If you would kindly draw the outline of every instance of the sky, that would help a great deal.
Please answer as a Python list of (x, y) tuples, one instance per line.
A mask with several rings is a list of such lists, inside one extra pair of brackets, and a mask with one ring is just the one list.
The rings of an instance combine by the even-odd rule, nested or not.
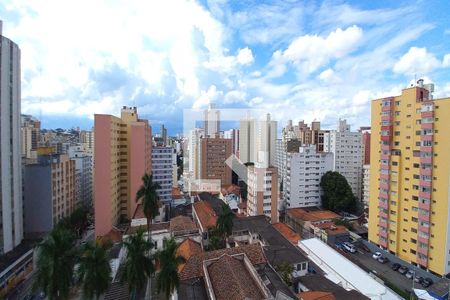
[(91, 129), (95, 113), (119, 115), (122, 105), (137, 106), (140, 117), (149, 119), (156, 132), (163, 123), (172, 135), (182, 131), (183, 109), (204, 108), (211, 102), (220, 108), (265, 109), (283, 126), (288, 119), (308, 121), (320, 120), (325, 128), (334, 128), (338, 118), (346, 118), (353, 128), (370, 124), (370, 100), (398, 94), (416, 78), (435, 83), (435, 97), (450, 97), (450, 1), (293, 1), (222, 0), (208, 1), (165, 0), (157, 1), (84, 0), (74, 1), (27, 0), (1, 0), (0, 5), (0, 18), (3, 22), (3, 35), (17, 43), (21, 49), (22, 75), (22, 112), (41, 118), (43, 128), (69, 128), (75, 126)]

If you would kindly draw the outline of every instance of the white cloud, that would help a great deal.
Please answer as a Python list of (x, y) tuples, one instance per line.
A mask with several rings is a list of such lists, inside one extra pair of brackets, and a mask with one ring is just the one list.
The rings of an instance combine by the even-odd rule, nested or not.
[(368, 104), (370, 100), (370, 91), (366, 90), (361, 90), (363, 91), (360, 91), (356, 94), (353, 96), (353, 100), (352, 102), (354, 106), (360, 106)]
[(329, 68), (330, 69), (327, 69), (319, 74), (318, 78), (324, 81), (327, 81), (331, 79), (334, 74), (334, 73), (333, 69)]
[(292, 41), (285, 51), (276, 51), (273, 56), (272, 61), (272, 65), (280, 69), (275, 75), (283, 74), (284, 70), (279, 66), (289, 62), (296, 66), (298, 71), (304, 74), (309, 74), (315, 71), (321, 67), (329, 63), (330, 60), (340, 58), (355, 50), (363, 35), (363, 30), (357, 26), (354, 25), (343, 30), (339, 28), (332, 32), (327, 37), (323, 37), (316, 35), (307, 35), (301, 36)]
[(237, 103), (241, 103), (244, 102), (247, 94), (243, 91), (233, 90), (234, 91), (229, 91), (229, 92), (225, 94), (224, 101), (225, 104)]
[(194, 103), (192, 107), (192, 108), (197, 109), (195, 108), (200, 108), (208, 106), (209, 104), (217, 102), (218, 98), (223, 96), (223, 91), (219, 91), (215, 85), (211, 85), (208, 89), (207, 91), (201, 91), (200, 95)]
[(253, 63), (254, 59), (251, 49), (250, 50), (247, 46), (246, 48), (240, 49), (239, 49), (237, 57), (237, 61), (242, 65), (248, 65), (252, 63)]
[(443, 59), (443, 67), (449, 67), (450, 65), (450, 54), (446, 54)]
[(420, 76), (424, 75), (441, 66), (441, 64), (437, 58), (432, 54), (428, 52), (426, 48), (411, 47), (408, 52), (401, 57), (398, 62), (394, 65), (393, 70), (395, 73), (399, 73), (409, 75), (414, 75), (416, 74)]

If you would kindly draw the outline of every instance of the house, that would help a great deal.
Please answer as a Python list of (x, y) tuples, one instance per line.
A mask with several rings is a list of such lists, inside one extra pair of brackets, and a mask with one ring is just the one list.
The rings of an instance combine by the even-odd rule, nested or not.
[(350, 242), (350, 233), (345, 226), (341, 225), (336, 225), (332, 222), (325, 222), (327, 223), (313, 224), (310, 226), (313, 231), (315, 236), (319, 238), (323, 241), (332, 246), (346, 242)]
[(319, 208), (315, 207), (303, 208), (292, 208), (286, 210), (285, 223), (306, 238), (313, 237), (314, 232), (310, 225), (316, 225), (322, 223), (331, 222), (336, 219), (342, 218), (337, 214), (331, 211), (327, 210), (323, 210)]

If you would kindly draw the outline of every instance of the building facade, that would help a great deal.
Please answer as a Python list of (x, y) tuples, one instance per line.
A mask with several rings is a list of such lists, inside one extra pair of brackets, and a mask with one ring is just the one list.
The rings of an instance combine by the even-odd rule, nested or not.
[(372, 120), (369, 219), (369, 240), (382, 247), (404, 260), (440, 275), (444, 275), (450, 272), (450, 221), (449, 204), (450, 194), (449, 190), (450, 170), (450, 122), (448, 118), (450, 111), (450, 98), (432, 100), (433, 85), (424, 85), (423, 80), (419, 80), (416, 85), (402, 90), (402, 95), (372, 101)]
[(200, 178), (203, 180), (220, 180), (220, 186), (227, 185), (231, 185), (232, 176), (232, 172), (230, 168), (224, 162), (231, 156), (232, 152), (232, 144), (230, 139), (216, 138), (202, 138), (201, 141), (201, 145), (200, 158), (201, 162), (200, 169)]
[(327, 152), (317, 153), (315, 145), (301, 146), (298, 152), (288, 152), (287, 154), (286, 175), (283, 181), (284, 183), (284, 198), (287, 208), (291, 208), (315, 206), (321, 206), (321, 196), (320, 181), (323, 175), (328, 171), (332, 170), (333, 164), (333, 154)]
[(247, 213), (249, 216), (264, 215), (268, 216), (271, 220), (272, 224), (278, 222), (278, 202), (279, 198), (278, 189), (278, 171), (276, 167), (259, 167), (252, 165), (248, 167), (247, 187), (248, 191), (247, 198)]
[(37, 162), (33, 164), (27, 164), (25, 167), (24, 177), (26, 183), (24, 186), (24, 217), (25, 234), (31, 237), (44, 235), (54, 228), (61, 219), (70, 215), (73, 211), (75, 207), (76, 198), (75, 187), (75, 179), (76, 175), (75, 168), (75, 161), (70, 159), (67, 154), (53, 154), (51, 148), (39, 148), (38, 153)]
[(0, 129), (0, 170), (1, 174), (0, 191), (0, 216), (2, 225), (0, 228), (0, 254), (6, 253), (12, 250), (21, 243), (23, 236), (22, 188), (21, 129), (21, 81), (20, 50), (17, 44), (2, 35), (2, 24), (0, 20)]
[(159, 184), (160, 187), (157, 191), (160, 201), (164, 204), (170, 204), (172, 199), (173, 176), (174, 162), (176, 167), (176, 158), (175, 149), (171, 147), (155, 147), (155, 145), (152, 149), (152, 167), (153, 181)]
[(350, 125), (346, 124), (346, 120), (339, 120), (338, 125), (338, 130), (329, 131), (325, 133), (325, 142), (324, 151), (333, 153), (333, 171), (338, 172), (346, 178), (355, 196), (360, 199), (361, 195), (362, 177), (362, 158), (363, 152), (362, 145), (361, 132), (351, 132)]
[(220, 130), (220, 110), (216, 109), (214, 104), (210, 104), (208, 110), (207, 108), (204, 112), (204, 126), (205, 136), (208, 137), (215, 138), (213, 137), (218, 137)]
[(239, 130), (237, 129), (232, 129), (224, 131), (223, 137), (227, 139), (231, 139), (232, 141), (232, 153), (238, 156), (239, 152)]
[(21, 115), (21, 141), (22, 157), (28, 159), (36, 159), (37, 155), (36, 151), (39, 145), (40, 135), (40, 121), (30, 115)]
[(363, 176), (362, 195), (362, 201), (364, 205), (364, 207), (368, 207), (369, 206), (370, 196), (370, 166), (369, 164), (365, 164), (364, 166), (363, 164)]
[(152, 134), (151, 128), (147, 120), (139, 119), (136, 107), (127, 107), (123, 106), (120, 118), (110, 115), (96, 114), (94, 120), (95, 145), (94, 152), (94, 195), (95, 217), (95, 230), (96, 236), (102, 236), (106, 234), (123, 219), (131, 219), (137, 205), (136, 194), (142, 183), (142, 175), (151, 173)]
[(70, 159), (75, 161), (75, 206), (82, 206), (91, 207), (93, 198), (93, 172), (92, 153), (81, 144), (79, 145), (75, 145), (70, 147), (68, 153)]

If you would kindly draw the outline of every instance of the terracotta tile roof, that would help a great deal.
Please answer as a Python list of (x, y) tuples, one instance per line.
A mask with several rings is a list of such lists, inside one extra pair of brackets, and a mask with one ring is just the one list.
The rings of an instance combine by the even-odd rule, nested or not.
[(319, 228), (321, 229), (325, 229), (330, 227), (334, 225), (334, 223), (332, 222), (324, 222), (326, 223), (322, 223), (314, 225), (314, 226)]
[(187, 232), (198, 231), (198, 227), (197, 226), (190, 217), (180, 215), (170, 220), (170, 228), (171, 232)]
[(136, 207), (136, 209), (133, 216), (133, 219), (139, 219), (146, 218), (145, 214), (144, 213), (143, 208), (141, 204), (138, 204)]
[[(160, 223), (156, 223), (150, 224), (150, 231), (154, 232), (155, 231), (169, 230), (170, 228), (170, 223), (168, 222), (164, 222)], [(127, 230), (125, 234), (132, 234), (136, 232), (140, 228), (145, 229), (143, 230), (147, 231), (147, 225), (145, 224), (141, 224), (143, 225), (135, 226), (130, 226)]]
[(333, 235), (347, 233), (348, 231), (346, 227), (342, 225), (334, 225), (336, 226), (325, 229), (327, 235)]
[(199, 221), (204, 229), (215, 226), (217, 221), (217, 216), (213, 209), (209, 203), (208, 201), (198, 201), (193, 204), (193, 209), (194, 209), (199, 220)]
[(118, 230), (113, 228), (105, 235), (97, 238), (98, 241), (101, 242), (111, 241), (114, 243), (119, 242), (123, 241), (122, 240), (123, 233)]
[(231, 185), (223, 186), (222, 185), (221, 192), (223, 195), (227, 195), (231, 193), (233, 193), (237, 195), (240, 195), (240, 187), (236, 185), (232, 184)]
[(203, 261), (210, 259), (219, 257), (224, 254), (232, 255), (234, 254), (245, 253), (253, 265), (263, 264), (267, 262), (263, 250), (259, 244), (253, 244), (240, 247), (229, 248), (206, 252), (203, 252), (192, 256), (186, 263), (179, 275), (181, 281), (202, 277), (204, 277), (203, 269), (202, 265)]
[(328, 292), (316, 291), (308, 291), (306, 292), (302, 292), (297, 295), (300, 300), (335, 300), (335, 298), (333, 294)]
[[(176, 256), (181, 256), (187, 261), (194, 255), (200, 254), (202, 252), (201, 245), (198, 243), (188, 238), (178, 245), (176, 252)], [(182, 272), (181, 271), (184, 267), (185, 263), (182, 264), (178, 266), (178, 272)]]
[(300, 239), (300, 235), (297, 233), (287, 225), (283, 223), (276, 223), (272, 226), (276, 229), (287, 239), (292, 243), (295, 244), (297, 244)]
[(341, 217), (337, 214), (331, 211), (327, 210), (308, 210), (301, 208), (292, 208), (287, 210), (287, 214), (295, 218), (298, 218), (304, 221), (310, 221), (312, 222), (330, 219), (340, 218), (338, 217)]
[(266, 298), (264, 294), (253, 278), (252, 275), (245, 265), (244, 261), (226, 254), (224, 254), (208, 266), (207, 265), (207, 270), (213, 289), (215, 298), (218, 300), (232, 300), (255, 299), (262, 299)]
[(179, 199), (183, 198), (183, 194), (181, 193), (180, 189), (176, 187), (172, 187), (172, 199)]

